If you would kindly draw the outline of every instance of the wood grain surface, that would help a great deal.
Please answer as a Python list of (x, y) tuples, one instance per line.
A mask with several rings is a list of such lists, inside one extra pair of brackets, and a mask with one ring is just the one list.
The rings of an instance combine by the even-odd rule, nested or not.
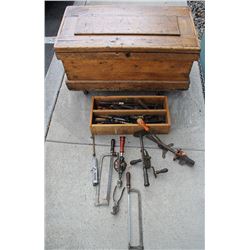
[[(126, 50), (135, 51), (171, 51), (185, 51), (195, 53), (199, 53), (200, 47), (189, 7), (157, 6), (130, 6), (110, 5), (104, 6), (92, 5), (90, 6), (73, 6), (67, 7), (58, 34), (55, 44), (55, 50), (58, 52), (73, 51), (71, 52), (110, 51)], [(93, 15), (93, 18), (98, 16), (98, 27), (92, 28), (91, 32), (104, 30), (102, 31), (107, 34), (93, 35), (84, 35), (84, 21), (88, 20), (81, 17), (85, 15)], [(130, 36), (118, 34), (124, 27), (131, 31)], [(143, 19), (142, 23), (132, 22), (125, 21), (128, 15), (135, 20)], [(137, 34), (131, 35), (134, 31), (139, 29), (148, 35), (139, 35)], [(154, 35), (159, 32), (164, 33), (180, 34), (178, 35)], [(104, 27), (102, 23), (109, 22), (114, 17), (112, 24)], [(75, 35), (75, 32), (82, 34), (80, 35)], [(117, 18), (123, 22), (117, 22)], [(82, 23), (81, 27), (76, 25)], [(178, 26), (178, 32), (177, 30), (176, 21)], [(89, 22), (95, 23), (93, 20)]]
[(152, 15), (148, 16), (136, 16), (129, 14), (121, 16), (117, 14), (113, 16), (100, 14), (98, 15), (87, 14), (79, 16), (77, 22), (74, 34), (77, 35), (140, 35), (147, 35), (151, 36), (156, 35), (161, 35), (165, 36), (168, 35), (172, 35), (179, 36), (180, 32), (178, 27), (177, 16), (156, 16)]
[(55, 44), (55, 49), (57, 58), (62, 60), (68, 80), (66, 82), (69, 89), (76, 90), (159, 90), (188, 89), (189, 85), (189, 74), (194, 60), (198, 60), (200, 50), (199, 43), (192, 18), (190, 9), (186, 7), (129, 5), (125, 6), (121, 5), (110, 5), (104, 6), (92, 5), (90, 6), (73, 6), (67, 7)]
[(77, 90), (98, 91), (133, 91), (133, 93), (136, 91), (169, 91), (178, 89), (179, 90), (187, 90), (189, 87), (189, 83), (190, 85), (189, 79), (185, 81), (101, 81), (81, 80), (77, 81), (71, 80), (66, 80), (66, 84), (69, 90)]

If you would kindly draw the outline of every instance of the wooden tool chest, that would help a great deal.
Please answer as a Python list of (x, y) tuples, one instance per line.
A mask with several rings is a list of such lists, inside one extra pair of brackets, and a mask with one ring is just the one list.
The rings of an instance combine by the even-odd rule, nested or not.
[(128, 5), (124, 6), (108, 5), (93, 5), (89, 6), (73, 6), (67, 7), (58, 33), (54, 48), (58, 59), (62, 60), (67, 77), (66, 83), (69, 89), (76, 90), (103, 90), (107, 91), (112, 90), (157, 90), (188, 89), (189, 85), (189, 74), (194, 60), (198, 60), (200, 50), (199, 43), (192, 18), (191, 12), (188, 7), (156, 6), (142, 6)]
[[(166, 96), (92, 96), (90, 118), (90, 129), (93, 135), (110, 134), (132, 134), (142, 129), (143, 128), (136, 123), (136, 119), (139, 117), (143, 117), (146, 121), (147, 117), (151, 117), (151, 119), (160, 119), (160, 122), (149, 120), (149, 123), (145, 122), (151, 131), (155, 133), (162, 134), (168, 133), (171, 125), (170, 119), (170, 115), (168, 105), (168, 101)], [(110, 103), (108, 102), (121, 104), (132, 103), (136, 104), (142, 102), (144, 106), (148, 106), (150, 108), (125, 109), (126, 107), (122, 109), (114, 107), (115, 109), (110, 108), (110, 105), (106, 107), (100, 109), (99, 106), (103, 103)], [(96, 119), (104, 119), (104, 121), (106, 117), (117, 117), (121, 118), (131, 116), (134, 120), (130, 122), (119, 123), (115, 124), (111, 122), (107, 124), (102, 124), (97, 122)]]

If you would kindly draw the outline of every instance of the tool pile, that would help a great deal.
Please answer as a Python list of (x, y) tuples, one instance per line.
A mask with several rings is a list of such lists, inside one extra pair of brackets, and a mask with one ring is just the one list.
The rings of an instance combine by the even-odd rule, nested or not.
[[(111, 212), (112, 215), (117, 215), (119, 212), (119, 204), (124, 194), (125, 189), (127, 188), (128, 200), (128, 249), (144, 249), (143, 242), (142, 210), (141, 201), (141, 196), (140, 191), (131, 187), (131, 175), (129, 171), (126, 172), (126, 187), (123, 183), (122, 179), (127, 167), (124, 155), (125, 141), (125, 136), (120, 136), (120, 148), (119, 152), (115, 152), (115, 140), (111, 139), (111, 146), (110, 153), (101, 157), (101, 163), (98, 169), (95, 151), (95, 142), (93, 137), (93, 154), (92, 175), (93, 185), (97, 187), (95, 206), (109, 206), (112, 182), (113, 167), (118, 174), (117, 183), (113, 190), (112, 199), (113, 197), (113, 204)], [(143, 118), (139, 117), (136, 121), (139, 126), (143, 129), (134, 133), (134, 136), (139, 138), (140, 142), (140, 147), (141, 157), (142, 158), (130, 161), (130, 167), (138, 163), (142, 163), (144, 182), (144, 186), (146, 187), (150, 186), (148, 174), (148, 170), (152, 169), (154, 177), (157, 178), (158, 174), (167, 173), (169, 169), (165, 168), (157, 170), (151, 165), (151, 157), (144, 146), (144, 139), (145, 137), (157, 144), (162, 151), (162, 157), (165, 158), (166, 153), (169, 151), (174, 154), (173, 160), (177, 160), (180, 165), (194, 166), (195, 162), (187, 156), (187, 155), (181, 148), (175, 148), (173, 143), (167, 144), (163, 143), (157, 135), (152, 132), (145, 122)], [(138, 202), (138, 216), (139, 238), (139, 242), (137, 246), (133, 246), (131, 243), (131, 226), (132, 222), (131, 207), (131, 193), (136, 193)], [(108, 169), (108, 179), (106, 185), (102, 182), (102, 174), (104, 166), (104, 158), (110, 158)], [(104, 199), (100, 197), (100, 189), (103, 184), (107, 189)]]
[(136, 124), (136, 122), (139, 117), (143, 117), (146, 123), (150, 124), (165, 123), (165, 116), (161, 115), (142, 115), (144, 116), (132, 115), (96, 115), (93, 120), (93, 124), (130, 124)]
[[(93, 118), (93, 124), (136, 124), (138, 117), (143, 117), (144, 121), (149, 124), (166, 123), (166, 116), (163, 114), (145, 114), (141, 115), (129, 114), (125, 114), (119, 113), (121, 114), (96, 114)], [(93, 108), (98, 111), (99, 110), (115, 110), (119, 111), (129, 110), (129, 111), (136, 110), (157, 110), (164, 109), (164, 103), (147, 103), (141, 99), (134, 99), (128, 98), (121, 101), (99, 101), (95, 103)]]
[(169, 110), (168, 105), (168, 100), (167, 96), (92, 96), (91, 100), (90, 121), (90, 129), (92, 134), (97, 135), (107, 135), (118, 134), (122, 135), (129, 134), (133, 134), (140, 129), (137, 122), (137, 118), (142, 118), (146, 124), (148, 124), (154, 133), (160, 134), (164, 134), (169, 132), (171, 126), (171, 122)]
[(113, 109), (111, 110), (130, 109), (134, 110), (137, 109), (162, 109), (164, 108), (162, 103), (146, 103), (141, 99), (135, 99), (131, 100), (131, 98), (126, 98), (128, 99), (124, 99), (121, 101), (99, 101), (97, 104), (96, 103), (94, 108), (97, 109)]

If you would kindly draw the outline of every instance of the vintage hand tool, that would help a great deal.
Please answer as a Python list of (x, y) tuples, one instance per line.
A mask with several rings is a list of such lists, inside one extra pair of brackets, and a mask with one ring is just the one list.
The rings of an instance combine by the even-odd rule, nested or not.
[(140, 139), (141, 153), (141, 158), (136, 160), (132, 160), (130, 163), (130, 165), (134, 165), (140, 162), (144, 163), (143, 164), (143, 170), (144, 182), (144, 186), (148, 186), (150, 185), (148, 177), (148, 169), (152, 168), (155, 178), (156, 178), (158, 174), (169, 172), (167, 168), (164, 168), (160, 170), (155, 170), (155, 169), (151, 164), (151, 158), (148, 153), (148, 152), (144, 147), (143, 139), (144, 133), (144, 131), (140, 131), (133, 134), (135, 135), (133, 136), (141, 138)]
[(121, 101), (99, 101), (96, 107), (96, 109), (159, 109), (163, 108), (162, 104), (156, 104), (154, 103), (146, 104), (140, 99), (139, 99), (135, 101), (129, 101), (125, 100)]
[[(138, 189), (131, 189), (131, 177), (130, 172), (127, 172), (126, 175), (126, 184), (128, 196), (128, 249), (135, 249), (142, 250), (144, 249), (143, 242), (143, 235), (142, 216), (141, 196), (141, 195)], [(134, 247), (131, 243), (131, 217), (132, 219), (131, 212), (131, 199), (130, 197), (133, 192), (137, 194), (138, 198), (138, 218), (139, 236), (139, 245), (135, 246)]]
[(111, 214), (116, 215), (119, 211), (119, 204), (122, 198), (125, 188), (124, 186), (120, 194), (120, 196), (116, 201), (115, 196), (116, 190), (118, 186), (116, 185), (113, 192), (113, 204), (114, 202), (112, 209)]
[(123, 124), (130, 123), (130, 120), (126, 119), (126, 117), (110, 116), (104, 115), (106, 116), (97, 116), (95, 117), (95, 121), (96, 123), (100, 123), (105, 124), (105, 123), (109, 124), (110, 123), (114, 123)]
[[(114, 160), (114, 157), (118, 155), (119, 154), (115, 152), (115, 139), (111, 139), (111, 145), (110, 154), (104, 155), (103, 155), (101, 159), (100, 174), (99, 182), (100, 182), (99, 186), (97, 188), (96, 198), (96, 202), (95, 205), (98, 206), (108, 206), (109, 204), (110, 196), (112, 181), (112, 176)], [(107, 190), (105, 198), (101, 199), (101, 202), (100, 199), (100, 190), (102, 185), (101, 184), (101, 180), (103, 165), (104, 160), (106, 157), (110, 157), (110, 161), (108, 173), (108, 177)]]
[(99, 184), (99, 176), (98, 161), (96, 157), (95, 148), (95, 139), (94, 135), (92, 135), (93, 145), (93, 151), (92, 166), (91, 170), (92, 174), (92, 182), (93, 186), (95, 186)]
[(172, 159), (175, 161), (177, 159), (180, 165), (184, 165), (185, 164), (189, 166), (193, 166), (195, 163), (195, 161), (194, 161), (188, 157), (186, 153), (180, 148), (176, 148), (172, 147), (175, 145), (172, 143), (167, 145), (160, 140), (159, 137), (152, 133), (149, 128), (145, 123), (143, 119), (142, 118), (138, 118), (137, 121), (138, 124), (144, 128), (144, 135), (150, 140), (154, 142), (158, 145), (159, 148), (163, 150), (163, 155), (162, 153), (163, 158), (165, 158), (165, 154), (169, 151), (173, 153), (176, 156)]
[(123, 154), (124, 154), (125, 138), (125, 136), (120, 136), (120, 151), (118, 156), (114, 163), (114, 168), (118, 173), (119, 178), (117, 182), (118, 187), (121, 187), (122, 185), (122, 180), (121, 180), (123, 172), (125, 171), (127, 164), (125, 161)]
[(118, 188), (121, 188), (122, 186), (122, 176), (124, 171), (125, 171), (127, 164), (125, 161), (123, 154), (124, 154), (125, 138), (124, 136), (120, 136), (120, 152), (117, 158), (114, 163), (114, 168), (118, 173), (118, 179), (117, 184), (114, 189), (113, 192), (113, 201), (114, 203), (111, 214), (116, 215), (119, 211), (119, 203), (123, 195), (123, 194), (125, 187), (122, 190), (119, 199), (116, 200), (115, 198), (115, 194), (118, 186)]
[(149, 124), (156, 123), (161, 123), (165, 122), (165, 118), (164, 116), (156, 115), (142, 115), (138, 116), (134, 115), (117, 116), (99, 115), (94, 117), (94, 123), (105, 124), (118, 124), (137, 123), (137, 119), (140, 117), (143, 117), (143, 120), (147, 123), (151, 123)]

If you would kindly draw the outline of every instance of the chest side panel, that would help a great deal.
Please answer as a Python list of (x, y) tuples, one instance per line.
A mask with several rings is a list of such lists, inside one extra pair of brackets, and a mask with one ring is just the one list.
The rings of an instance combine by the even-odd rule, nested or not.
[(192, 55), (186, 54), (180, 55), (165, 53), (121, 53), (107, 52), (105, 53), (64, 53), (61, 56), (69, 80), (147, 80), (185, 80), (188, 78), (194, 57)]

